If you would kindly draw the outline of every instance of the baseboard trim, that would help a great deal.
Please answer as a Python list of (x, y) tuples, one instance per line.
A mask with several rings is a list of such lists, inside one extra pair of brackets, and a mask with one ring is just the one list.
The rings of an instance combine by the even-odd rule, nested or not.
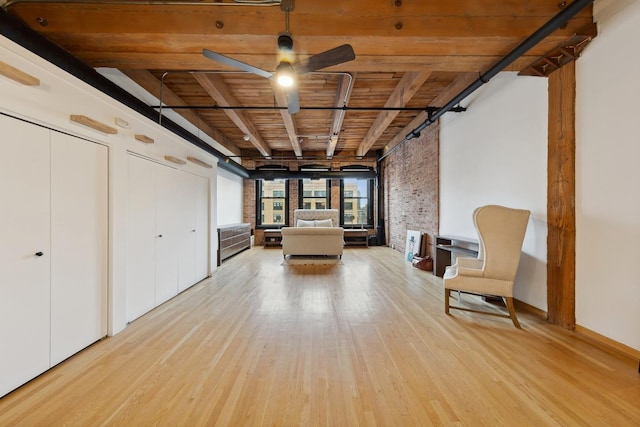
[(593, 331), (580, 325), (576, 325), (575, 332), (585, 338), (592, 343), (604, 350), (607, 350), (640, 361), (640, 351)]
[(514, 303), (516, 310), (528, 313), (545, 320), (548, 320), (548, 316), (547, 312), (515, 298), (514, 299)]

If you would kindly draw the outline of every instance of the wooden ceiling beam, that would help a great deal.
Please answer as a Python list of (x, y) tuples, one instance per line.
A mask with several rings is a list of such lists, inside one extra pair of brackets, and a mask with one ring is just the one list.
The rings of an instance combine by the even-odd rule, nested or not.
[[(220, 76), (203, 73), (193, 73), (193, 76), (218, 105), (225, 106), (234, 106), (239, 105), (235, 98)], [(271, 158), (271, 149), (265, 142), (260, 134), (251, 122), (244, 111), (240, 110), (224, 109), (227, 115), (242, 132), (250, 138), (250, 142), (255, 146), (264, 157)]]
[[(466, 72), (477, 72), (486, 70), (502, 58), (502, 55), (472, 56), (432, 56), (410, 55), (406, 56), (396, 55), (366, 55), (358, 53), (356, 59), (341, 65), (327, 68), (326, 71), (358, 72), (389, 72), (422, 71), (426, 69), (437, 71)], [(78, 51), (73, 53), (82, 61), (93, 67), (103, 67), (123, 69), (180, 70), (218, 71), (228, 71), (237, 72), (238, 70), (207, 59), (200, 53), (107, 52), (94, 52)], [(276, 56), (252, 55), (239, 54), (232, 57), (238, 60), (268, 71), (273, 71), (277, 62)], [(519, 58), (507, 67), (504, 71), (519, 71), (539, 57), (526, 55)]]
[[(351, 95), (351, 90), (354, 86), (357, 75), (354, 73), (349, 76), (347, 75), (341, 75), (339, 80), (338, 87), (336, 94), (336, 100), (334, 106), (340, 108), (347, 106)], [(346, 112), (343, 110), (335, 110), (333, 114), (329, 143), (327, 147), (326, 155), (329, 160), (333, 157), (339, 138), (342, 126)]]
[[(196, 111), (187, 109), (173, 110), (228, 150), (235, 155), (241, 155), (241, 149), (219, 131), (208, 124)], [(121, 72), (130, 78), (152, 95), (160, 100), (160, 92), (161, 82), (147, 70), (140, 70), (122, 69)], [(187, 106), (185, 102), (169, 88), (165, 86), (162, 91), (162, 101), (164, 105)]]
[[(558, 12), (557, 0), (542, 0), (530, 3), (525, 8), (522, 2), (498, 2), (494, 0), (442, 2), (404, 2), (402, 7), (393, 7), (393, 2), (349, 1), (346, 6), (344, 0), (335, 0), (315, 5), (311, 2), (298, 2), (290, 17), (291, 34), (330, 37), (430, 37), (527, 36), (536, 30)], [(8, 10), (33, 27), (48, 33), (62, 32), (105, 33), (152, 33), (230, 35), (272, 34), (275, 38), (284, 28), (284, 15), (279, 8), (251, 7), (203, 7), (199, 5), (133, 4), (104, 4), (78, 3), (58, 4), (45, 1), (41, 3), (26, 2), (10, 5)], [(591, 21), (591, 13), (590, 8), (569, 21), (567, 28), (559, 29), (565, 37), (575, 33), (577, 28)], [(452, 3), (447, 7), (432, 7), (434, 3)], [(46, 28), (38, 24), (38, 17), (46, 19)], [(530, 4), (545, 3), (541, 7), (535, 7)]]
[[(301, 158), (302, 156), (302, 151), (298, 137), (298, 132), (294, 117), (288, 113), (287, 109), (281, 109), (280, 112), (283, 122), (293, 150), (296, 157)], [(282, 89), (278, 87), (274, 80), (270, 81), (278, 107), (287, 107), (287, 98), (285, 93)]]
[[(479, 73), (461, 73), (444, 91), (429, 104), (429, 106), (437, 107), (441, 107), (447, 104), (452, 99), (479, 77)], [(428, 119), (428, 115), (426, 111), (419, 113), (414, 119), (397, 134), (392, 138), (384, 148), (385, 152), (390, 150), (403, 140), (407, 135), (423, 123)]]
[[(400, 107), (404, 107), (420, 88), (428, 78), (431, 72), (409, 72), (404, 75), (385, 104), (384, 108)], [(361, 157), (365, 155), (399, 113), (398, 110), (392, 111), (381, 111), (367, 133), (365, 137), (358, 147), (357, 152), (357, 156)]]
[[(203, 47), (215, 48), (216, 52), (234, 57), (242, 53), (249, 55), (268, 54), (277, 62), (274, 35), (258, 35), (165, 34), (151, 33), (75, 33), (65, 32), (47, 34), (56, 42), (70, 51), (101, 52), (152, 52), (160, 54), (169, 50), (177, 52), (201, 54)], [(380, 55), (407, 56), (419, 54), (425, 56), (480, 56), (493, 55), (497, 52), (507, 52), (524, 39), (520, 36), (502, 37), (477, 37), (471, 38), (451, 37), (403, 37), (400, 42), (397, 37), (356, 37), (349, 40), (357, 55)], [(294, 41), (296, 55), (303, 57), (324, 51), (336, 45), (335, 39), (313, 36), (296, 36)], [(527, 54), (531, 56), (541, 56), (568, 38), (554, 33), (531, 49)], [(595, 25), (576, 34), (596, 36)], [(109, 44), (104, 43), (105, 38), (109, 38)]]

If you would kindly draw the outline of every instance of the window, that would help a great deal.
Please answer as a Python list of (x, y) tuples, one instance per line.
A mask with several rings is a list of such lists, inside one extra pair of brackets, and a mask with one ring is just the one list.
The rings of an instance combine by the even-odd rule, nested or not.
[(340, 189), (341, 191), (341, 201), (340, 206), (343, 225), (373, 226), (373, 180), (352, 178), (346, 178), (341, 181)]
[(256, 214), (256, 218), (260, 218), (260, 222), (256, 225), (263, 228), (274, 227), (280, 227), (288, 224), (288, 184), (286, 179), (278, 179), (274, 180), (256, 180), (256, 191), (257, 201), (256, 205), (260, 208)]
[(331, 206), (330, 199), (330, 179), (301, 179), (299, 185), (299, 207), (306, 209), (325, 209)]

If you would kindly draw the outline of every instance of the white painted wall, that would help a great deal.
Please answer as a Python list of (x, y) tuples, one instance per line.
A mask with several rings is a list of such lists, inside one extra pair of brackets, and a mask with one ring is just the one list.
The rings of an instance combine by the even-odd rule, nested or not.
[[(109, 320), (108, 334), (113, 335), (126, 327), (126, 271), (128, 260), (126, 256), (127, 203), (128, 185), (127, 151), (134, 152), (172, 167), (208, 178), (210, 183), (210, 245), (209, 256), (210, 271), (216, 268), (217, 237), (216, 233), (217, 219), (217, 159), (137, 113), (9, 40), (0, 35), (0, 60), (41, 80), (40, 86), (25, 86), (0, 75), (0, 111), (39, 124), (107, 145), (109, 149)], [(115, 128), (116, 116), (130, 123), (126, 129), (118, 128), (118, 135), (108, 135), (69, 121), (70, 114), (83, 114)], [(209, 170), (189, 162), (182, 167), (163, 160), (166, 154), (184, 159), (188, 156), (196, 157), (215, 166)], [(134, 139), (134, 134), (143, 134), (155, 139), (155, 144), (147, 145)]]
[(243, 178), (219, 168), (217, 177), (218, 181), (217, 209), (218, 221), (218, 226), (239, 223), (243, 222)]
[(462, 102), (469, 109), (463, 113), (447, 113), (440, 119), (440, 234), (464, 237), (477, 237), (472, 218), (472, 212), (476, 207), (487, 204), (495, 204), (531, 210), (531, 215), (523, 246), (523, 251), (514, 289), (514, 297), (546, 312), (546, 246), (547, 224), (546, 214), (547, 196), (547, 79), (531, 77), (519, 77), (514, 73), (501, 73)]
[(577, 145), (576, 151), (577, 161), (576, 218), (577, 231), (576, 264), (576, 318), (577, 324), (640, 351), (640, 199), (637, 188), (640, 181), (640, 133), (638, 127), (640, 116), (640, 79), (640, 57), (633, 45), (640, 36), (640, 2), (625, 0), (596, 2), (594, 15), (599, 27), (599, 35), (591, 43), (577, 62), (577, 115), (576, 119)]

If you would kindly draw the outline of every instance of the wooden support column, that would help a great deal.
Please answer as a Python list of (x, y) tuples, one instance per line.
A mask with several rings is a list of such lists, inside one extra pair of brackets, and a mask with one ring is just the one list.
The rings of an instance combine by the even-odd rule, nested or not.
[(547, 282), (548, 318), (550, 322), (571, 330), (575, 330), (575, 241), (576, 237), (575, 214), (575, 62), (571, 62), (549, 75), (548, 157), (548, 205), (547, 209), (548, 223), (547, 252)]

